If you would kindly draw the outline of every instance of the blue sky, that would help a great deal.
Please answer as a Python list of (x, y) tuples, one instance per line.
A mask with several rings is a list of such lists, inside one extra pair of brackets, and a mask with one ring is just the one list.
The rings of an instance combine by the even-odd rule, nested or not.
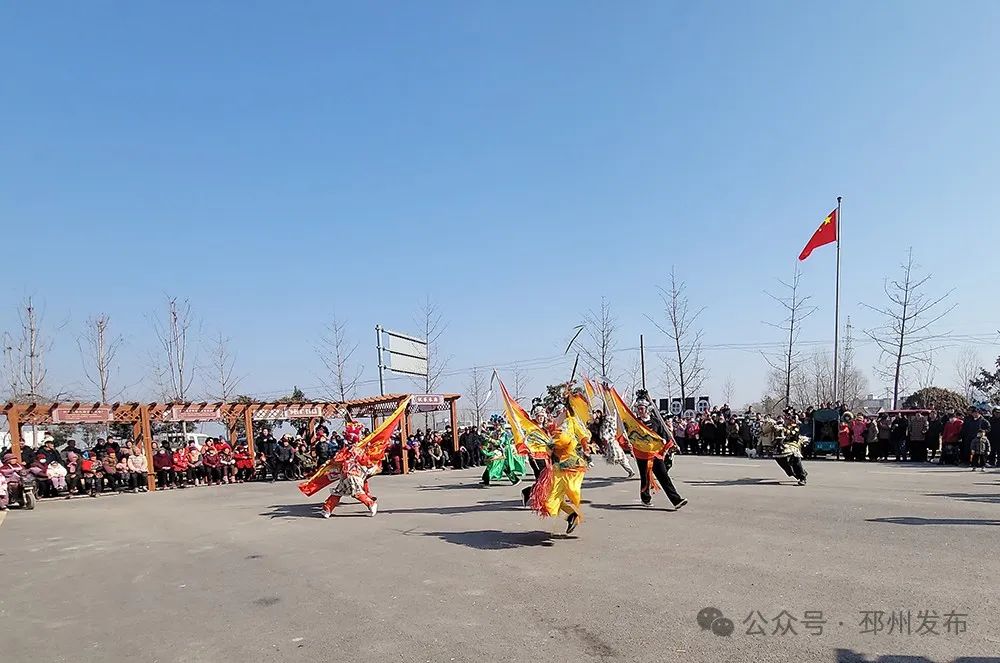
[[(875, 322), (857, 303), (879, 301), (882, 281), (911, 245), (938, 293), (954, 287), (957, 308), (940, 330), (985, 335), (998, 329), (994, 306), (1000, 140), (997, 123), (1000, 4), (986, 2), (710, 3), (653, 2), (197, 3), (95, 2), (5, 3), (0, 10), (0, 126), (0, 223), (4, 229), (0, 329), (14, 328), (18, 301), (30, 294), (44, 304), (54, 344), (50, 357), (50, 386), (85, 392), (75, 338), (87, 316), (105, 311), (125, 338), (121, 378), (137, 398), (153, 395), (145, 375), (153, 342), (149, 319), (167, 294), (190, 298), (206, 337), (221, 331), (232, 337), (244, 390), (261, 395), (321, 384), (314, 346), (333, 312), (348, 320), (368, 380), (375, 379), (374, 324), (411, 332), (418, 305), (430, 295), (449, 322), (441, 350), (451, 358), (443, 389), (461, 391), (470, 367), (559, 355), (572, 326), (602, 295), (610, 298), (620, 322), (622, 348), (665, 342), (646, 317), (661, 315), (656, 287), (674, 265), (703, 305), (711, 394), (731, 376), (739, 403), (760, 396), (766, 370), (759, 353), (710, 347), (779, 340), (762, 321), (776, 315), (763, 291), (791, 273), (797, 254), (822, 217), (844, 196), (843, 309), (859, 329)], [(820, 308), (803, 330), (803, 340), (832, 340), (834, 251), (828, 246), (804, 264), (804, 285)], [(530, 373), (534, 390), (567, 374), (571, 361), (555, 358)], [(938, 359), (941, 384), (954, 382), (948, 353)], [(994, 338), (973, 347), (985, 362), (998, 353)], [(858, 357), (866, 369), (877, 359), (870, 345)]]

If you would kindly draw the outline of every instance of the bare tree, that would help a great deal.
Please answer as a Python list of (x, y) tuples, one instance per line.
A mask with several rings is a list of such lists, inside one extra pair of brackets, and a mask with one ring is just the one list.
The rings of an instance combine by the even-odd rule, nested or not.
[(732, 407), (734, 403), (735, 388), (732, 377), (728, 375), (722, 387), (722, 395), (724, 400), (724, 404)]
[(769, 326), (782, 331), (787, 339), (779, 353), (762, 353), (769, 366), (780, 375), (781, 390), (778, 394), (787, 404), (791, 404), (792, 387), (796, 380), (801, 354), (796, 347), (800, 332), (800, 324), (816, 311), (816, 307), (809, 304), (811, 297), (802, 295), (800, 290), (801, 272), (796, 264), (791, 282), (777, 280), (784, 290), (781, 297), (765, 291), (767, 295), (781, 306), (783, 317), (779, 323), (764, 323)]
[(118, 395), (121, 391), (111, 392), (112, 373), (117, 371), (115, 363), (117, 354), (124, 342), (123, 338), (110, 332), (110, 317), (105, 313), (88, 319), (83, 333), (77, 340), (85, 377), (94, 386), (102, 403), (107, 403)]
[(328, 379), (323, 381), (327, 388), (335, 398), (342, 402), (347, 401), (355, 395), (357, 385), (364, 367), (359, 366), (355, 368), (352, 359), (358, 347), (357, 343), (352, 344), (347, 340), (346, 329), (346, 323), (334, 316), (332, 322), (327, 326), (316, 350), (329, 375)]
[(967, 346), (960, 350), (954, 361), (954, 371), (955, 379), (960, 391), (971, 404), (980, 396), (980, 392), (971, 384), (980, 377), (982, 363), (974, 350)]
[(912, 247), (908, 250), (905, 262), (901, 264), (901, 277), (895, 280), (885, 279), (884, 292), (888, 302), (880, 306), (861, 304), (884, 318), (882, 324), (865, 331), (866, 335), (873, 340), (880, 350), (882, 363), (876, 370), (893, 384), (892, 398), (894, 408), (898, 406), (901, 383), (907, 370), (917, 364), (927, 364), (928, 354), (939, 347), (936, 343), (943, 336), (931, 333), (930, 327), (954, 310), (954, 304), (943, 309), (938, 308), (952, 292), (950, 291), (939, 297), (932, 297), (922, 292), (932, 275), (920, 276), (914, 273), (918, 266), (914, 263)]
[(602, 296), (599, 311), (589, 310), (585, 313), (583, 321), (586, 338), (584, 342), (578, 344), (582, 355), (587, 366), (593, 373), (608, 381), (614, 381), (611, 364), (617, 344), (615, 335), (617, 328), (617, 321), (612, 312), (610, 303)]
[(466, 387), (465, 394), (471, 403), (470, 409), (474, 416), (474, 422), (477, 427), (481, 426), (486, 409), (487, 401), (489, 396), (488, 387), (488, 381), (486, 375), (486, 371), (478, 367), (473, 367), (470, 374), (470, 379)]
[(447, 326), (440, 311), (435, 303), (428, 296), (418, 312), (415, 322), (427, 344), (427, 373), (423, 381), (424, 393), (434, 393), (450, 358), (443, 357), (440, 352), (439, 341)]
[(167, 296), (165, 316), (161, 319), (153, 316), (151, 322), (162, 354), (154, 360), (156, 374), (164, 397), (172, 401), (186, 402), (194, 379), (195, 369), (195, 362), (190, 353), (195, 344), (194, 321), (189, 300), (180, 301), (175, 297)]
[(634, 396), (637, 390), (641, 388), (643, 383), (642, 376), (642, 370), (640, 353), (636, 351), (632, 361), (629, 365), (629, 369), (626, 376), (626, 382), (627, 388), (626, 392), (621, 394), (626, 401)]
[(670, 341), (677, 360), (666, 363), (671, 382), (677, 385), (682, 400), (702, 389), (707, 376), (702, 357), (702, 344), (703, 330), (696, 326), (704, 307), (692, 310), (686, 291), (686, 283), (677, 277), (676, 270), (671, 267), (669, 288), (659, 288), (665, 310), (666, 322), (663, 326), (647, 316), (656, 327), (667, 336)]
[(212, 385), (213, 392), (208, 396), (214, 400), (228, 402), (237, 395), (237, 389), (244, 376), (235, 375), (235, 355), (230, 349), (230, 338), (219, 332), (209, 349), (210, 364), (202, 368), (203, 376), (207, 383)]
[(848, 408), (856, 410), (867, 393), (868, 387), (868, 379), (855, 364), (855, 351), (853, 331), (854, 328), (848, 316), (846, 322), (843, 345), (840, 351), (838, 377), (839, 386), (837, 392), (841, 400)]
[(52, 345), (52, 340), (43, 332), (44, 313), (35, 306), (31, 296), (24, 299), (19, 310), (20, 334), (13, 351), (13, 360), (19, 373), (19, 382), (21, 389), (21, 396), (34, 400), (46, 400), (51, 396), (47, 391), (46, 383), (47, 375), (46, 356)]
[(522, 399), (527, 397), (526, 391), (528, 379), (527, 374), (520, 368), (519, 364), (515, 363), (512, 368), (512, 374), (511, 395), (515, 401), (521, 403)]
[(833, 365), (831, 353), (821, 350), (816, 350), (805, 361), (798, 361), (801, 368), (795, 372), (792, 387), (795, 398), (792, 404), (799, 407), (820, 406), (833, 401)]
[(22, 394), (22, 382), (19, 349), (15, 340), (8, 332), (4, 332), (2, 339), (3, 351), (3, 356), (4, 385), (6, 392), (6, 398), (10, 400), (18, 400)]

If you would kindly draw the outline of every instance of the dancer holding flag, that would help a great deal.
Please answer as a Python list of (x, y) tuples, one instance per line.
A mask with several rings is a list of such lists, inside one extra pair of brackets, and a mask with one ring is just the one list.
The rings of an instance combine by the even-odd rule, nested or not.
[(613, 387), (609, 387), (608, 391), (615, 405), (638, 464), (641, 483), (640, 494), (643, 505), (651, 505), (651, 494), (659, 482), (676, 511), (687, 504), (687, 500), (680, 496), (669, 477), (669, 469), (672, 464), (671, 455), (678, 450), (671, 435), (657, 419), (651, 416), (652, 404), (645, 390), (639, 390), (636, 395), (635, 414), (627, 407), (621, 397)]
[[(585, 378), (585, 386), (592, 405), (592, 416), (588, 426), (591, 433), (591, 440), (593, 444), (597, 444), (604, 455), (607, 464), (621, 466), (627, 474), (628, 478), (632, 478), (636, 474), (618, 438), (618, 419), (614, 406), (609, 407), (610, 398), (606, 395), (603, 387), (596, 388)], [(601, 408), (594, 406), (599, 391), (602, 402)]]
[(378, 508), (377, 499), (371, 493), (368, 480), (381, 470), (382, 461), (392, 441), (393, 434), (405, 415), (410, 400), (407, 396), (391, 415), (368, 436), (360, 441), (361, 425), (350, 421), (345, 428), (345, 446), (306, 481), (299, 484), (300, 491), (307, 496), (311, 496), (326, 486), (330, 486), (330, 495), (324, 503), (321, 514), (325, 518), (329, 518), (344, 496), (352, 496), (367, 507), (371, 516), (375, 516)]

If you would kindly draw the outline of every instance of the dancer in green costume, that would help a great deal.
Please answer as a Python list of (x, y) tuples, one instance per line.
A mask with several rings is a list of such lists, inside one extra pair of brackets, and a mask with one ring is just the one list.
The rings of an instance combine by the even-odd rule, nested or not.
[(489, 486), (491, 481), (498, 480), (505, 476), (509, 479), (512, 485), (518, 484), (525, 472), (525, 459), (517, 453), (514, 446), (512, 433), (504, 428), (504, 420), (501, 415), (495, 414), (490, 417), (488, 428), (483, 434), (482, 452), (488, 463), (482, 477), (483, 486)]

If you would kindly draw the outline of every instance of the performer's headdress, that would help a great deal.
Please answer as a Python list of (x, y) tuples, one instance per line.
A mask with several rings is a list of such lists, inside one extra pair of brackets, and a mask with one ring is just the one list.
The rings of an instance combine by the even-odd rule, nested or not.
[(499, 414), (492, 414), (489, 419), (489, 424), (495, 427), (502, 428), (504, 424), (504, 417)]
[(363, 431), (363, 427), (360, 423), (351, 421), (346, 423), (344, 431), (344, 438), (348, 443), (355, 444), (359, 442)]
[(648, 408), (652, 407), (652, 402), (650, 398), (647, 390), (643, 389), (636, 390), (635, 400), (633, 404), (633, 408), (637, 408), (641, 405)]
[(535, 397), (537, 398), (532, 399), (532, 403), (530, 415), (532, 419), (536, 420), (543, 416), (547, 414), (546, 410), (543, 404), (542, 399)]

